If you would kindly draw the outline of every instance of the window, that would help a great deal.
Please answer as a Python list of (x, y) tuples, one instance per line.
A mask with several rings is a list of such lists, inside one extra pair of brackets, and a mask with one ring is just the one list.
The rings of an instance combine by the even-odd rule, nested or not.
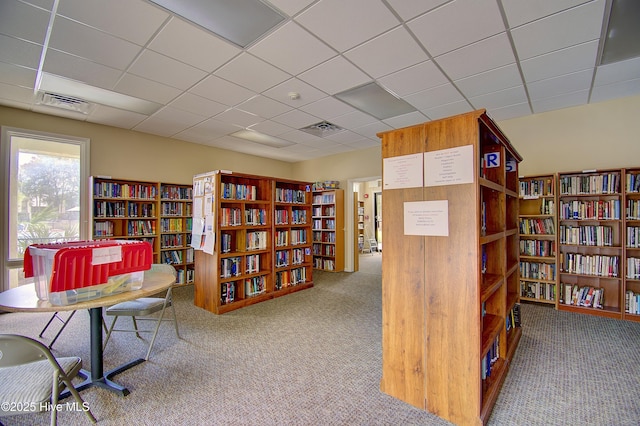
[(89, 235), (86, 202), (89, 171), (89, 140), (11, 128), (2, 128), (2, 145), (0, 153), (3, 165), (2, 182), (3, 207), (1, 212), (3, 232), (2, 237), (2, 283), (0, 290), (5, 290), (25, 283), (22, 271), (24, 252), (30, 244), (82, 240)]

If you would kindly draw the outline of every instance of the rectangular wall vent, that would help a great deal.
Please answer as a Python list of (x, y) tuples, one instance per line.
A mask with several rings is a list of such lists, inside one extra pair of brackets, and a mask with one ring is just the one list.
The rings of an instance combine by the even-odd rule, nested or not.
[(51, 92), (39, 92), (38, 104), (77, 112), (87, 115), (90, 111), (91, 104), (83, 99)]

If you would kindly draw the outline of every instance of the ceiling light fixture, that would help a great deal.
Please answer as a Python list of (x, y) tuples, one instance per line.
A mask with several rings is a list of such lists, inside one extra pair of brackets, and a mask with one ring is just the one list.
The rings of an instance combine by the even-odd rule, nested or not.
[(264, 145), (276, 148), (280, 148), (289, 146), (294, 145), (294, 143), (249, 129), (245, 129), (231, 133), (231, 136), (247, 140)]
[(149, 0), (161, 7), (198, 25), (243, 48), (254, 42), (270, 30), (285, 20), (284, 16), (265, 3), (259, 0), (236, 0), (230, 1), (226, 0)]
[[(41, 77), (40, 84), (36, 91), (46, 93), (54, 97), (60, 98), (64, 97), (69, 98), (74, 98), (81, 100), (147, 115), (152, 115), (162, 106), (156, 103), (115, 92), (93, 86), (80, 82), (44, 72)], [(39, 99), (43, 99), (46, 97), (42, 94)]]
[(613, 0), (600, 64), (608, 64), (640, 56), (640, 27), (638, 23), (640, 19), (640, 3), (636, 0)]
[(347, 103), (360, 111), (367, 113), (381, 120), (416, 111), (416, 109), (410, 104), (387, 91), (374, 82), (350, 89), (334, 95), (339, 99)]

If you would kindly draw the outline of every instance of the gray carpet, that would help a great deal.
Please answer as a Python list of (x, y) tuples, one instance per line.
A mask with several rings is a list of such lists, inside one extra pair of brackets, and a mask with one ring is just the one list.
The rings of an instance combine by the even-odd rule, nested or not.
[[(314, 273), (315, 286), (311, 289), (218, 316), (192, 306), (193, 288), (177, 288), (175, 295), (182, 339), (177, 340), (170, 324), (164, 324), (150, 360), (116, 376), (116, 380), (130, 389), (132, 394), (123, 398), (102, 389), (92, 388), (81, 392), (101, 425), (257, 425), (445, 425), (449, 423), (380, 392), (381, 358), (381, 327), (380, 254), (361, 255), (359, 273)], [(638, 425), (640, 417), (640, 324), (558, 312), (546, 307), (522, 305), (523, 335), (511, 369), (489, 422), (494, 425)], [(88, 314), (79, 311), (54, 347), (56, 355), (79, 354), (89, 364)], [(146, 347), (131, 334), (118, 333), (105, 350), (105, 370), (144, 355)], [(36, 337), (47, 319), (47, 314), (0, 314), (0, 330)], [(6, 426), (48, 424), (48, 414), (42, 412), (0, 419)], [(76, 412), (60, 412), (60, 425), (87, 425), (86, 416)]]

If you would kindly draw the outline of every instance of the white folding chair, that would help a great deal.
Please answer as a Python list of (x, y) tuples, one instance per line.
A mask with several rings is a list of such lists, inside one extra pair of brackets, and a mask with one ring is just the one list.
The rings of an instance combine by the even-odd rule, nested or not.
[(44, 411), (51, 411), (51, 425), (56, 426), (58, 409), (53, 409), (58, 403), (60, 393), (66, 387), (75, 399), (77, 408), (83, 410), (93, 424), (97, 421), (73, 385), (72, 380), (78, 373), (82, 366), (82, 359), (76, 356), (55, 358), (47, 347), (37, 340), (24, 336), (12, 334), (0, 334), (0, 401), (0, 417)]
[[(114, 316), (113, 320), (107, 332), (104, 343), (105, 348), (113, 332), (135, 332), (137, 337), (141, 338), (140, 333), (153, 333), (146, 355), (144, 359), (148, 360), (156, 338), (160, 326), (163, 321), (173, 321), (175, 329), (176, 335), (179, 339), (178, 323), (172, 298), (172, 287), (167, 290), (165, 297), (148, 297), (120, 303), (107, 308), (105, 312), (107, 316)], [(151, 272), (155, 271), (159, 272), (172, 273), (175, 277), (177, 273), (174, 267), (168, 264), (152, 264)], [(119, 317), (123, 316), (132, 317), (133, 329), (120, 328), (118, 329), (114, 328)], [(138, 327), (138, 321), (146, 321), (156, 321), (155, 328), (146, 330)], [(171, 307), (173, 318), (164, 318), (165, 310), (167, 307)]]

